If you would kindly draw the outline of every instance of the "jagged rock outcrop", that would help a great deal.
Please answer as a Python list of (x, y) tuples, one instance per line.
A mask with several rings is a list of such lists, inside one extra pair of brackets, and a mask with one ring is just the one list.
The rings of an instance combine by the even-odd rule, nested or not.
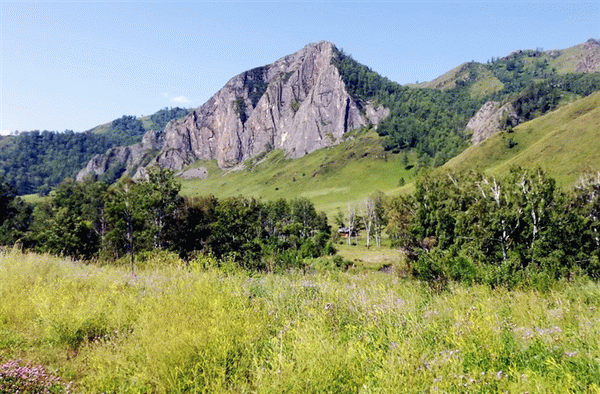
[[(233, 78), (218, 92), (204, 104), (183, 118), (171, 121), (166, 127), (159, 140), (160, 150), (154, 161), (165, 167), (178, 171), (198, 159), (207, 160), (216, 159), (220, 168), (229, 168), (260, 153), (274, 149), (284, 149), (291, 158), (300, 157), (315, 150), (339, 143), (346, 132), (370, 123), (375, 124), (390, 112), (384, 107), (374, 108), (367, 103), (358, 103), (348, 93), (336, 67), (330, 62), (336, 48), (329, 42), (320, 42), (307, 46), (294, 54), (283, 57), (270, 65), (249, 70)], [(128, 168), (140, 167), (140, 155), (145, 150), (144, 146), (138, 148), (128, 147), (129, 151), (114, 151), (113, 156), (126, 161)], [(95, 157), (79, 175), (98, 174), (109, 159)]]
[(104, 154), (95, 155), (88, 163), (86, 167), (77, 174), (76, 181), (82, 181), (89, 176), (100, 176), (106, 173), (111, 167), (121, 169), (131, 176), (139, 176), (140, 166), (154, 158), (162, 145), (162, 133), (151, 130), (144, 134), (142, 142), (126, 147), (115, 147), (110, 149)]
[(345, 132), (361, 126), (367, 122), (356, 103), (348, 94), (336, 68), (331, 62), (334, 48), (331, 43), (321, 42), (306, 47), (294, 54), (285, 57), (268, 66), (251, 70), (234, 77), (211, 99), (188, 116), (169, 124), (165, 130), (165, 142), (157, 160), (164, 167), (179, 169), (198, 159), (216, 159), (221, 168), (231, 167), (244, 160), (270, 149), (283, 149), (292, 157), (299, 157), (320, 148), (338, 143)]
[(501, 131), (507, 120), (514, 124), (518, 124), (518, 118), (516, 112), (512, 103), (507, 103), (501, 106), (500, 103), (493, 101), (489, 101), (483, 105), (473, 117), (469, 121), (466, 128), (473, 131), (471, 141), (474, 145), (478, 143), (498, 132)]

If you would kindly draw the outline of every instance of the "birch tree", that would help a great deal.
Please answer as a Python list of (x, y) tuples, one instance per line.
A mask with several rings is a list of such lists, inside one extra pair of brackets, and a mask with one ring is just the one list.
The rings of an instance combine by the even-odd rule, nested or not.
[(380, 191), (375, 191), (370, 197), (374, 204), (374, 215), (373, 230), (376, 241), (377, 246), (381, 248), (381, 244), (382, 230), (387, 223), (386, 212), (386, 197), (384, 193)]
[(347, 212), (348, 234), (348, 245), (351, 245), (351, 241), (352, 233), (355, 229), (356, 222), (357, 218), (356, 206), (352, 203), (348, 203), (347, 206)]
[(106, 236), (108, 247), (118, 257), (123, 251), (129, 255), (131, 274), (135, 277), (135, 256), (137, 237), (145, 217), (140, 199), (139, 188), (130, 178), (124, 177), (116, 184), (111, 187), (107, 195), (106, 207), (106, 211), (110, 229)]
[(181, 185), (175, 178), (172, 170), (164, 168), (155, 165), (148, 168), (147, 174), (147, 178), (139, 183), (140, 195), (140, 202), (144, 210), (146, 210), (148, 223), (147, 230), (152, 240), (154, 248), (161, 249), (166, 248), (168, 241), (167, 230), (167, 226), (173, 217), (176, 209), (180, 204), (182, 200), (179, 196)]
[(376, 221), (375, 214), (375, 204), (373, 200), (369, 197), (368, 197), (363, 200), (362, 210), (363, 209), (364, 224), (366, 235), (366, 245), (368, 249), (370, 246), (370, 242), (371, 232)]

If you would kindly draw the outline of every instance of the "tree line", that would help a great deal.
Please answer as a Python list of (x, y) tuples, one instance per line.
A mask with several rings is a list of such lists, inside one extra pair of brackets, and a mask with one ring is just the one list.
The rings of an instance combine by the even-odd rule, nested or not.
[(392, 244), (405, 250), (414, 275), (435, 285), (444, 286), (450, 280), (513, 286), (524, 284), (543, 285), (559, 278), (568, 278), (581, 273), (597, 279), (600, 275), (600, 173), (585, 175), (571, 192), (567, 193), (557, 188), (555, 181), (540, 169), (532, 170), (513, 168), (507, 176), (498, 178), (474, 172), (457, 174), (423, 171), (416, 182), (416, 191), (411, 195), (392, 199), (388, 208), (387, 231), (392, 240)]
[[(600, 173), (586, 174), (569, 193), (559, 189), (553, 179), (540, 169), (513, 168), (506, 176), (497, 177), (475, 172), (455, 173), (429, 169), (420, 170), (413, 194), (391, 197), (377, 191), (364, 200), (348, 205), (346, 212), (339, 212), (333, 219), (335, 225), (347, 229), (348, 243), (357, 241), (351, 229), (364, 230), (368, 247), (372, 237), (379, 246), (384, 231), (391, 241), (391, 246), (404, 251), (409, 273), (437, 288), (444, 288), (450, 280), (513, 287), (523, 285), (548, 286), (558, 279), (584, 275), (597, 280), (600, 276)], [(113, 185), (89, 179), (80, 183), (67, 179), (60, 184), (46, 202), (31, 206), (18, 197), (13, 189), (0, 178), (0, 245), (20, 245), (30, 250), (86, 259), (113, 261), (128, 259), (134, 270), (136, 254), (146, 251), (172, 251), (188, 262), (199, 255), (208, 256), (218, 264), (232, 263), (251, 270), (271, 271), (304, 267), (306, 259), (335, 253), (334, 242), (341, 242), (336, 231), (333, 235), (326, 214), (316, 212), (314, 205), (307, 199), (263, 201), (243, 196), (219, 199), (213, 196), (181, 197), (179, 184), (170, 170), (154, 166), (149, 169), (147, 178), (136, 183), (125, 177)]]
[(90, 179), (80, 183), (68, 178), (54, 190), (49, 200), (33, 207), (23, 202), (4, 181), (2, 192), (3, 212), (10, 212), (1, 218), (0, 245), (18, 244), (29, 250), (73, 257), (79, 259), (100, 259), (104, 261), (114, 261), (129, 256), (133, 271), (135, 254), (145, 251), (166, 250), (178, 253), (181, 258), (188, 260), (199, 254), (210, 256), (217, 261), (229, 261), (248, 269), (263, 270), (274, 270), (293, 267), (301, 268), (305, 258), (315, 257), (334, 252), (330, 239), (331, 229), (324, 213), (317, 213), (313, 204), (306, 199), (282, 200), (263, 202), (253, 198), (239, 197), (220, 199), (212, 196), (187, 198), (179, 196), (180, 187), (171, 170), (154, 166), (149, 168), (147, 178), (136, 183), (126, 176), (112, 186)]

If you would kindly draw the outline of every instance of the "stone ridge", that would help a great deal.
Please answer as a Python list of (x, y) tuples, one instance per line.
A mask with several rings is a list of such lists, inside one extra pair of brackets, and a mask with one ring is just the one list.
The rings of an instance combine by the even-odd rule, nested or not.
[[(375, 124), (390, 112), (384, 108), (375, 109), (366, 103), (357, 103), (348, 93), (336, 67), (331, 62), (335, 47), (330, 43), (322, 41), (308, 45), (296, 53), (283, 57), (272, 64), (247, 71), (234, 77), (220, 90), (204, 104), (184, 117), (170, 122), (160, 137), (152, 138), (160, 145), (159, 153), (153, 161), (163, 166), (178, 171), (197, 160), (216, 160), (220, 168), (230, 168), (258, 154), (274, 149), (282, 149), (292, 158), (300, 157), (318, 149), (339, 143), (346, 132), (370, 123)], [(79, 175), (78, 180), (90, 174), (100, 175), (104, 170), (91, 162), (99, 164), (105, 160), (95, 157)], [(142, 166), (129, 155), (127, 167), (130, 171), (137, 167), (136, 178), (143, 175)]]
[(139, 176), (138, 170), (148, 155), (158, 151), (162, 145), (162, 136), (160, 132), (150, 130), (144, 134), (142, 142), (126, 147), (115, 147), (111, 148), (104, 154), (95, 155), (81, 171), (77, 174), (76, 179), (79, 183), (89, 176), (99, 176), (107, 172), (113, 166), (127, 169), (125, 173), (130, 176)]

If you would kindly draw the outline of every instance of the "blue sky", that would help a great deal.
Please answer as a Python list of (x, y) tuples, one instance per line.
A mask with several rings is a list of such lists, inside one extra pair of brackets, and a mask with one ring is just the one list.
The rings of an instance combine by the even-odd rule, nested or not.
[(504, 56), (517, 49), (557, 49), (569, 47), (600, 36), (600, 6), (597, 2), (531, 1), (419, 1), (356, 1), (294, 2), (280, 1), (210, 2), (89, 2), (81, 1), (29, 3), (1, 0), (1, 132), (40, 130), (67, 130), (84, 131), (124, 115), (149, 115), (164, 107), (199, 107), (232, 77), (248, 69), (268, 64), (313, 42), (327, 40), (386, 77), (401, 83), (431, 80), (463, 62), (472, 60), (484, 62), (493, 57)]

